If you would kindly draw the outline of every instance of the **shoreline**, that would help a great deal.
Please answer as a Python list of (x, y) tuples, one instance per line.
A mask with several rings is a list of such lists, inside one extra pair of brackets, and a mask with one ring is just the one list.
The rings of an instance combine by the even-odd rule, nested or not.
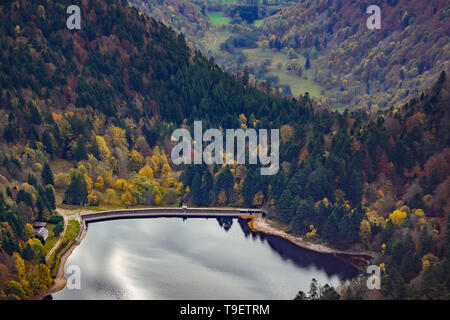
[[(60, 258), (58, 269), (52, 286), (40, 294), (35, 297), (34, 300), (43, 300), (44, 298), (65, 288), (67, 281), (65, 277), (65, 265), (68, 259), (78, 245), (80, 245), (86, 234), (87, 230), (80, 225), (79, 233), (75, 239), (70, 245), (63, 253)], [(92, 211), (88, 210), (78, 209), (72, 210), (60, 208), (55, 209), (64, 219), (68, 223), (69, 220), (78, 220), (81, 224), (81, 220), (79, 217), (80, 214), (85, 213), (91, 213)], [(55, 246), (52, 250), (56, 250)], [(66, 229), (63, 231), (66, 232)]]
[[(306, 242), (299, 236), (295, 236), (269, 224), (269, 219), (265, 218), (260, 214), (255, 215), (241, 215), (240, 217), (247, 220), (249, 228), (254, 232), (259, 232), (288, 240), (295, 245), (304, 249), (323, 254), (330, 254), (338, 258), (344, 257), (351, 260), (355, 260), (356, 263), (346, 260), (348, 262), (357, 269), (361, 270), (362, 268), (357, 262), (364, 262), (364, 264), (368, 264), (370, 260), (377, 256), (376, 252), (368, 251), (342, 250), (334, 249), (321, 244), (317, 244)], [(53, 285), (49, 289), (34, 298), (37, 300), (41, 300), (48, 296), (64, 289), (68, 280), (65, 277), (65, 265), (68, 259), (78, 245), (79, 246), (86, 235), (88, 228), (79, 231), (83, 231), (79, 236), (79, 241), (74, 241), (66, 251), (62, 255)], [(60, 215), (65, 216), (69, 211), (72, 214), (80, 213), (80, 209), (76, 210), (58, 209), (64, 212)], [(91, 211), (87, 211), (84, 213), (96, 213)]]
[(350, 258), (355, 260), (359, 260), (368, 263), (372, 259), (376, 258), (377, 253), (372, 251), (346, 250), (340, 250), (329, 247), (325, 245), (312, 243), (304, 241), (302, 237), (293, 235), (273, 226), (269, 223), (269, 219), (265, 218), (260, 215), (251, 215), (249, 216), (241, 216), (245, 219), (249, 219), (248, 225), (251, 230), (255, 232), (259, 232), (274, 236), (281, 237), (302, 248), (319, 253), (327, 254), (331, 254), (335, 256), (341, 256)]
[(62, 255), (60, 260), (58, 269), (54, 280), (54, 284), (48, 289), (44, 292), (36, 297), (36, 300), (42, 300), (46, 297), (62, 290), (65, 288), (67, 281), (65, 277), (65, 265), (68, 259), (73, 252), (81, 243), (87, 233), (87, 229), (83, 229), (79, 242), (74, 241), (65, 251)]

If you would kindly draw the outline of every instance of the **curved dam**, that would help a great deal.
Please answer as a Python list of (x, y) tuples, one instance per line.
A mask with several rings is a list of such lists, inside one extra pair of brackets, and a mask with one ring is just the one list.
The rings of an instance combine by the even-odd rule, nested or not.
[(237, 218), (246, 215), (250, 215), (262, 213), (262, 210), (254, 209), (221, 209), (199, 208), (147, 208), (143, 209), (130, 209), (106, 211), (95, 213), (87, 213), (80, 216), (83, 225), (86, 226), (91, 223), (110, 220), (121, 219), (146, 218), (169, 217), (194, 218), (206, 218), (229, 217)]

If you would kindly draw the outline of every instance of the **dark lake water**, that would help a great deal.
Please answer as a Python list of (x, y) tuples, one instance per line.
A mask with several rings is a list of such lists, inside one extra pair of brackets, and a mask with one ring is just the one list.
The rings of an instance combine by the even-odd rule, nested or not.
[(241, 219), (192, 218), (184, 220), (179, 218), (141, 219), (114, 220), (90, 224), (86, 237), (69, 258), (65, 266), (78, 265), (81, 271), (81, 289), (65, 289), (53, 295), (53, 299), (293, 299), (299, 290), (308, 291), (311, 278), (317, 279), (320, 285), (328, 284), (337, 286), (359, 273), (356, 269), (333, 256), (315, 253), (296, 246), (284, 239), (250, 231), (245, 221)]

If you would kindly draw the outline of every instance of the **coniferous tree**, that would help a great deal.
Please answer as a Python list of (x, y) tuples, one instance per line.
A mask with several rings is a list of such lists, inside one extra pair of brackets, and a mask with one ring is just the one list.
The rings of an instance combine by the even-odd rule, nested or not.
[(65, 193), (64, 202), (69, 204), (82, 205), (87, 204), (87, 197), (88, 193), (86, 183), (80, 172), (74, 170), (71, 174), (71, 181)]
[(28, 261), (33, 259), (34, 254), (30, 245), (28, 242), (23, 250), (22, 249), (21, 255), (23, 259), (28, 260)]
[(45, 163), (43, 168), (41, 176), (42, 176), (42, 180), (44, 185), (54, 185), (54, 178), (53, 173), (48, 163)]
[(54, 193), (54, 189), (53, 185), (49, 185), (45, 188), (45, 192), (48, 202), (50, 211), (51, 210), (55, 210), (56, 208), (56, 202)]
[(37, 179), (33, 174), (29, 174), (27, 179), (27, 183), (35, 187), (36, 188), (38, 187), (38, 183)]
[(201, 191), (202, 196), (201, 205), (205, 206), (209, 206), (211, 199), (214, 184), (213, 183), (213, 178), (211, 172), (207, 169), (206, 169), (203, 176), (202, 180)]
[(15, 125), (10, 121), (6, 127), (3, 135), (6, 141), (9, 142), (14, 142), (18, 137), (18, 133)]
[(52, 144), (52, 140), (49, 133), (46, 131), (45, 130), (42, 136), (42, 142), (44, 146), (46, 152), (53, 158), (54, 154), (53, 146)]
[(283, 192), (277, 204), (277, 209), (278, 215), (281, 220), (285, 222), (289, 222), (291, 218), (292, 218), (294, 213), (293, 204), (293, 197), (289, 189), (287, 187)]
[(305, 63), (305, 69), (308, 70), (310, 69), (310, 60), (309, 56), (308, 56)]
[(202, 181), (201, 177), (199, 173), (196, 173), (192, 183), (191, 194), (192, 192), (193, 203), (197, 206), (201, 205), (202, 201), (202, 191), (201, 187), (202, 185)]

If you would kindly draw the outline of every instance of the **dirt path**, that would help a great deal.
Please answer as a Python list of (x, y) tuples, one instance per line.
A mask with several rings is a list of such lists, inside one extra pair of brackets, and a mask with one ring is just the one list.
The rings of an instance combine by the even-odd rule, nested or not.
[(79, 245), (75, 243), (73, 243), (70, 248), (71, 249), (67, 250), (61, 258), (60, 264), (55, 278), (53, 286), (51, 287), (46, 291), (37, 297), (36, 298), (37, 300), (41, 300), (45, 297), (52, 294), (57, 292), (65, 288), (67, 281), (65, 277), (65, 265), (69, 257), (77, 246)]
[[(62, 255), (58, 270), (57, 271), (53, 286), (46, 291), (34, 298), (40, 300), (49, 295), (64, 289), (67, 281), (65, 277), (65, 265), (69, 257), (78, 245), (79, 244), (74, 242), (68, 250)], [(57, 242), (49, 252), (46, 257), (46, 261), (53, 253), (59, 246), (67, 230), (69, 220), (77, 220), (81, 223), (80, 215), (86, 213), (92, 213), (93, 211), (82, 209), (71, 210), (59, 208), (55, 210), (64, 218), (64, 230), (61, 234)], [(86, 233), (84, 229), (83, 234), (81, 239), (83, 239)]]
[(50, 250), (47, 254), (45, 258), (46, 262), (48, 262), (50, 258), (54, 251), (58, 248), (64, 237), (67, 230), (68, 222), (68, 221), (67, 217), (63, 216), (64, 222), (64, 228), (55, 244)]
[(80, 215), (82, 214), (89, 213), (93, 213), (93, 211), (80, 209), (74, 210), (69, 210), (59, 208), (55, 210), (63, 217), (64, 221), (64, 229), (61, 233), (58, 240), (48, 253), (46, 256), (46, 262), (50, 258), (54, 251), (58, 248), (64, 237), (67, 230), (67, 228), (69, 220), (77, 220), (81, 223)]

